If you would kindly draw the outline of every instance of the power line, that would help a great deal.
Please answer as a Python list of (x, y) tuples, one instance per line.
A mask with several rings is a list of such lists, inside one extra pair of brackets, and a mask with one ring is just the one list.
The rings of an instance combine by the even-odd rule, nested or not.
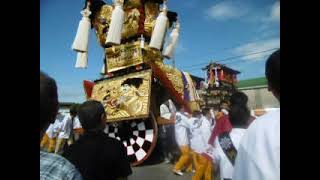
[[(228, 61), (234, 59), (241, 58), (239, 57), (244, 57), (252, 55), (259, 54), (267, 52), (278, 49), (279, 48), (271, 48), (273, 49), (269, 49), (262, 51), (255, 52), (242, 55), (229, 57), (221, 60), (213, 61), (216, 62), (221, 62)], [(206, 62), (204, 63), (194, 64), (194, 65), (182, 67), (182, 68), (186, 68), (191, 67), (200, 66), (208, 64), (210, 62)], [(193, 67), (192, 69), (194, 69)]]
[(250, 53), (243, 55), (237, 56), (226, 58), (222, 60), (214, 61), (217, 62), (222, 62), (238, 58), (252, 55), (259, 54), (266, 52), (267, 52), (279, 49), (280, 48), (274, 48), (270, 49), (258, 52)]
[[(248, 60), (242, 59), (240, 60), (235, 61), (224, 63), (227, 65), (235, 64), (240, 62), (241, 64), (243, 61), (247, 61)], [(268, 54), (260, 58), (263, 59), (269, 57), (271, 54), (272, 53)]]
[[(241, 59), (239, 60), (225, 63), (224, 65), (229, 65), (239, 63), (243, 63), (248, 60), (245, 59)], [(197, 70), (202, 70), (202, 68), (198, 67), (194, 67), (196, 68), (186, 69), (186, 71), (191, 71), (189, 72)], [(268, 54), (262, 57), (263, 58), (269, 57), (271, 54), (272, 53)], [(234, 58), (237, 59), (239, 58)]]

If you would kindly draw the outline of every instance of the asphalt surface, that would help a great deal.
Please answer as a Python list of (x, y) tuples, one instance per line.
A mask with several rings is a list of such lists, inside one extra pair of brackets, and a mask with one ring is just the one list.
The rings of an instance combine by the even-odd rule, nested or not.
[(176, 175), (172, 172), (173, 164), (167, 164), (162, 162), (162, 163), (150, 165), (146, 165), (135, 167), (132, 168), (133, 173), (129, 176), (128, 180), (191, 180), (192, 178), (193, 173), (189, 173), (185, 172), (183, 176), (180, 176)]

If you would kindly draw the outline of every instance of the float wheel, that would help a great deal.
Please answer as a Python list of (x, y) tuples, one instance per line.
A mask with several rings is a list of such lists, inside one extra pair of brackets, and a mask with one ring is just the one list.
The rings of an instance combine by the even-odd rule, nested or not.
[(124, 121), (112, 123), (107, 123), (106, 127), (104, 131), (110, 137), (115, 138), (123, 143), (127, 150), (127, 154), (130, 162), (133, 166), (137, 166), (143, 162), (149, 157), (156, 145), (157, 141), (158, 134), (158, 130), (156, 120), (152, 112), (149, 117), (150, 118), (145, 119), (141, 119)]

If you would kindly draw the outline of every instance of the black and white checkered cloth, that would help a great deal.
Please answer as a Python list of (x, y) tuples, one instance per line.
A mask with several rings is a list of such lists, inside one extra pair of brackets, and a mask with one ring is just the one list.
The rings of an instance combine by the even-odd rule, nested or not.
[(132, 134), (128, 141), (126, 140), (121, 140), (118, 133), (119, 131), (117, 126), (113, 124), (107, 124), (106, 128), (105, 129), (105, 133), (110, 137), (115, 138), (122, 142), (127, 149), (127, 154), (131, 163), (137, 162), (143, 160), (143, 159), (147, 154), (151, 147), (151, 145), (154, 139), (154, 132), (152, 124), (150, 120), (132, 120), (131, 123)]

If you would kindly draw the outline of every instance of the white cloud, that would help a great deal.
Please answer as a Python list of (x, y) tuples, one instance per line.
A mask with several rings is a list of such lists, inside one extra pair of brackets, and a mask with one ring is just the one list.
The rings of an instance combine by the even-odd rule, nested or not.
[(280, 4), (277, 0), (271, 7), (268, 12), (268, 13), (260, 17), (261, 21), (262, 22), (265, 24), (262, 24), (267, 26), (272, 24), (273, 23), (280, 22)]
[(280, 19), (280, 4), (277, 0), (277, 2), (275, 2), (271, 9), (270, 16), (271, 17), (269, 17), (271, 21), (279, 21)]
[(262, 25), (260, 29), (265, 29), (272, 25), (273, 23), (281, 21), (280, 20), (280, 5), (279, 1), (277, 1), (268, 9), (261, 11), (258, 10), (253, 6), (249, 4), (238, 1), (222, 1), (222, 2), (214, 5), (207, 9), (206, 12), (207, 17), (214, 20), (219, 21), (234, 19), (238, 19), (244, 22), (262, 23)]
[(264, 57), (272, 53), (272, 51), (269, 51), (261, 53), (254, 54), (252, 53), (264, 51), (275, 48), (279, 48), (280, 46), (280, 39), (278, 38), (273, 38), (271, 39), (260, 41), (249, 43), (242, 45), (233, 49), (232, 52), (235, 56), (240, 56), (248, 54), (252, 54), (252, 55), (245, 56), (240, 58), (243, 60), (252, 61), (256, 61), (263, 60)]
[(209, 18), (217, 20), (226, 20), (240, 17), (246, 14), (247, 13), (247, 9), (243, 7), (241, 7), (235, 4), (230, 2), (225, 1), (220, 3), (219, 3), (210, 7), (207, 11), (207, 16), (208, 14)]

